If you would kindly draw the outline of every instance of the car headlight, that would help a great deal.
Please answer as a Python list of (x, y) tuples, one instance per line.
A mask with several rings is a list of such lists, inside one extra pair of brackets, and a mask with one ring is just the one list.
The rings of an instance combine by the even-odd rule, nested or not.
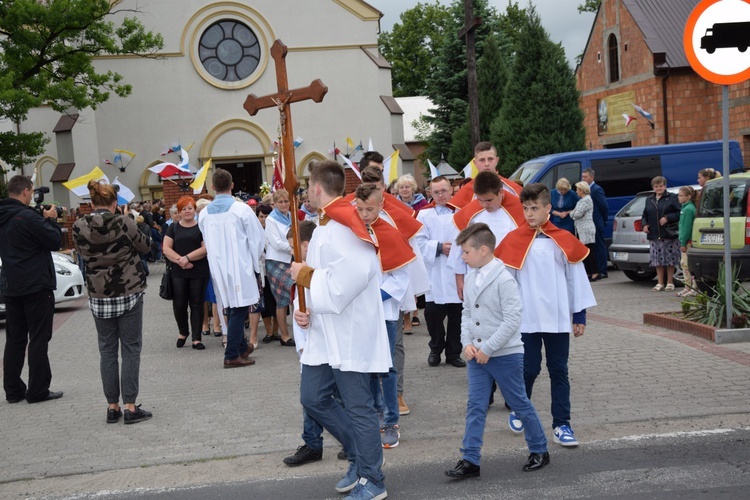
[(63, 266), (59, 264), (55, 264), (55, 269), (56, 273), (64, 276), (68, 276), (72, 275), (72, 272)]

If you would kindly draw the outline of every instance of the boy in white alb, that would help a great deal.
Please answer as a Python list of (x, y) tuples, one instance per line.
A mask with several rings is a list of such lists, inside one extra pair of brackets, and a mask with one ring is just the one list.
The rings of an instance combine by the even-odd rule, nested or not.
[[(377, 417), (370, 389), (371, 373), (386, 373), (392, 365), (379, 284), (380, 269), (375, 246), (364, 224), (351, 205), (342, 199), (345, 183), (344, 169), (334, 161), (321, 161), (311, 168), (309, 195), (313, 207), (321, 210), (320, 225), (315, 231), (309, 245), (307, 262), (291, 263), (292, 279), (310, 291), (306, 311), (294, 310), (294, 319), (300, 327), (308, 329), (307, 343), (301, 357), (302, 369), (300, 402), (308, 413), (343, 444), (350, 461), (349, 470), (336, 486), (338, 493), (351, 492), (349, 498), (369, 498), (382, 499), (387, 497), (381, 465), (383, 454)], [(332, 397), (337, 388), (344, 408)]]
[[(433, 202), (422, 208), (417, 215), (417, 220), (423, 223), (423, 228), (416, 237), (426, 268), (431, 280), (431, 289), (425, 295), (425, 320), (430, 337), (428, 362), (429, 366), (438, 366), (441, 361), (441, 355), (444, 350), (446, 363), (458, 367), (465, 367), (466, 363), (461, 358), (460, 326), (462, 305), (457, 292), (455, 274), (447, 263), (449, 254), (458, 231), (453, 222), (454, 209), (448, 205), (452, 193), (450, 181), (445, 177), (439, 176), (432, 179), (430, 185), (433, 198)], [(447, 329), (443, 324), (447, 317)]]
[(554, 441), (564, 446), (577, 446), (578, 442), (570, 426), (570, 385), (568, 377), (569, 337), (571, 330), (575, 337), (583, 336), (586, 323), (586, 308), (593, 307), (596, 302), (583, 263), (589, 251), (577, 238), (567, 231), (555, 227), (548, 219), (551, 208), (549, 189), (544, 184), (537, 183), (524, 186), (520, 198), (527, 223), (507, 235), (494, 254), (509, 267), (517, 282), (523, 305), (521, 330), (524, 347), (524, 374), (527, 396), (531, 398), (534, 381), (541, 371), (542, 349), (543, 344), (551, 383), (551, 411), (553, 419)]

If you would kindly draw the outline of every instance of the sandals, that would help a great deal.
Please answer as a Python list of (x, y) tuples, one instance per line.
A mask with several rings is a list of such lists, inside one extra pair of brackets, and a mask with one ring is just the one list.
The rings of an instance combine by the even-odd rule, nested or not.
[[(665, 289), (665, 286), (662, 284), (658, 284), (652, 288), (652, 291), (657, 291), (655, 292), (661, 291)], [(672, 284), (672, 289), (674, 288)]]
[(411, 325), (414, 326), (418, 326), (421, 324), (420, 321), (419, 317), (415, 316), (416, 317), (412, 317), (411, 321)]
[(669, 284), (668, 283), (664, 289), (666, 291), (674, 291), (675, 289), (675, 288), (674, 284), (670, 284), (672, 283)]

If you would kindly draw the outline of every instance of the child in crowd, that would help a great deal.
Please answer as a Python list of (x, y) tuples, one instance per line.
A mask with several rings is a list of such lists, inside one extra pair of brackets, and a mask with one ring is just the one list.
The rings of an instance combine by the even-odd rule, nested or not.
[(447, 476), (459, 479), (479, 477), (481, 450), (490, 394), (493, 382), (497, 383), (503, 396), (523, 423), (527, 444), (531, 454), (523, 467), (523, 471), (534, 471), (550, 463), (546, 437), (538, 414), (526, 395), (523, 376), (524, 349), (520, 331), (522, 305), (516, 283), (502, 261), (493, 256), (496, 238), (486, 223), (475, 223), (460, 232), (456, 240), (462, 251), (462, 259), (472, 270), (465, 276), (461, 334), (461, 339), (468, 370), (468, 397), (465, 432), (461, 450), (463, 456), (454, 468), (445, 472)]
[(380, 281), (380, 292), (385, 315), (385, 323), (388, 336), (392, 364), (387, 374), (372, 374), (371, 379), (371, 389), (376, 409), (381, 420), (381, 440), (383, 448), (390, 449), (398, 446), (400, 437), (399, 424), (399, 407), (397, 387), (397, 371), (395, 365), (395, 347), (401, 306), (410, 288), (410, 277), (407, 264), (415, 259), (415, 254), (405, 237), (394, 227), (380, 217), (383, 206), (383, 194), (375, 183), (363, 183), (356, 189), (355, 200), (357, 213), (366, 225), (379, 249), (378, 254), (381, 266)]
[(678, 192), (678, 200), (681, 204), (678, 238), (680, 246), (681, 255), (680, 264), (683, 270), (684, 276), (683, 281), (686, 287), (675, 295), (682, 297), (697, 295), (695, 283), (688, 269), (687, 251), (691, 244), (693, 222), (696, 216), (696, 209), (697, 193), (695, 189), (690, 186), (682, 186)]
[[(508, 234), (494, 254), (509, 267), (517, 282), (523, 305), (521, 332), (524, 348), (524, 374), (527, 397), (531, 397), (534, 382), (541, 370), (543, 344), (551, 383), (551, 411), (553, 419), (554, 442), (566, 447), (579, 446), (570, 425), (570, 385), (568, 377), (569, 337), (571, 329), (575, 337), (583, 336), (586, 323), (586, 308), (595, 306), (596, 302), (583, 263), (589, 251), (576, 237), (567, 231), (555, 227), (549, 220), (551, 206), (549, 189), (544, 184), (534, 183), (523, 187), (520, 197), (526, 223)], [(512, 403), (508, 402), (512, 409), (516, 410)]]

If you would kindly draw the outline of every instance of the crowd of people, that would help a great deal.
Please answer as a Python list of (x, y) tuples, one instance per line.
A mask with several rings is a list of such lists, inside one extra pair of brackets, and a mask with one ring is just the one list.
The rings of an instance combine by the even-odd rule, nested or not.
[[(590, 283), (606, 277), (606, 254), (600, 258), (598, 245), (606, 216), (606, 197), (589, 169), (575, 188), (563, 179), (552, 192), (543, 184), (520, 185), (497, 174), (497, 150), (486, 141), (475, 147), (476, 178), (457, 184), (442, 175), (431, 179), (425, 197), (410, 174), (400, 177), (389, 190), (383, 177), (383, 155), (369, 151), (360, 162), (361, 186), (344, 197), (345, 175), (341, 165), (332, 161), (313, 162), (300, 206), (292, 206), (293, 197), (282, 188), (265, 198), (235, 199), (231, 173), (216, 168), (211, 181), (216, 195), (183, 196), (164, 218), (160, 202), (118, 207), (114, 187), (93, 181), (89, 183), (93, 213), (79, 217), (73, 228), (75, 246), (82, 260), (99, 344), (102, 383), (107, 404), (106, 422), (131, 424), (150, 419), (153, 414), (137, 405), (144, 295), (149, 261), (167, 260), (178, 349), (190, 342), (193, 350), (205, 351), (204, 336), (222, 336), (224, 369), (254, 366), (261, 318), (265, 329), (261, 343), (296, 347), (301, 365), (302, 446), (283, 462), (292, 467), (322, 459), (322, 432), (325, 428), (342, 446), (339, 456), (350, 463), (335, 489), (351, 498), (386, 498), (382, 451), (400, 446), (401, 417), (411, 412), (404, 400), (404, 335), (420, 322), (417, 310), (422, 308), (429, 336), (428, 366), (449, 365), (469, 371), (466, 425), (459, 462), (444, 474), (459, 479), (479, 476), (486, 414), (498, 388), (508, 410), (509, 430), (525, 435), (529, 453), (522, 470), (535, 471), (550, 463), (547, 436), (530, 397), (544, 357), (551, 381), (552, 441), (566, 447), (579, 445), (572, 428), (568, 363), (570, 334), (577, 338), (585, 332), (586, 310), (596, 304)], [(50, 374), (27, 390), (17, 372), (6, 369), (6, 399), (11, 402), (55, 399), (63, 395), (49, 390)], [(12, 190), (14, 211), (23, 206), (30, 187), (19, 180)], [(36, 214), (51, 240), (60, 233), (48, 216)], [(50, 293), (48, 282), (23, 292)], [(25, 324), (13, 334), (24, 339), (29, 329)], [(5, 230), (3, 220), (5, 205), (0, 205), (0, 229)], [(293, 259), (296, 238), (301, 259)]]

